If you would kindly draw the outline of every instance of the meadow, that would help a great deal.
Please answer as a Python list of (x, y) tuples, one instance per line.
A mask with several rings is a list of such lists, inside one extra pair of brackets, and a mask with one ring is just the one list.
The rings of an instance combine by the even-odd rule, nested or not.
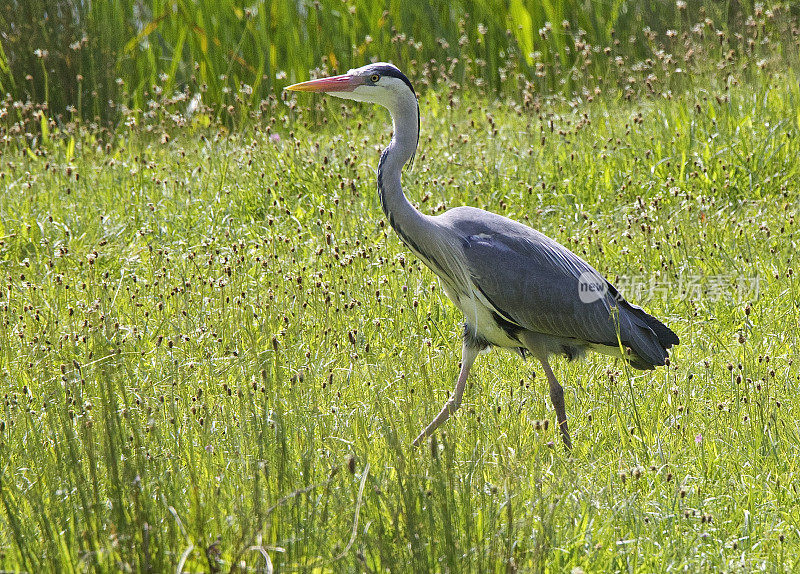
[(563, 451), (540, 366), (497, 349), (477, 359), (461, 409), (423, 448), (410, 443), (448, 397), (459, 367), (461, 318), (428, 270), (404, 248), (383, 217), (375, 189), (375, 168), (391, 130), (385, 110), (321, 97), (274, 95), (233, 108), (236, 127), (205, 105), (194, 106), (190, 93), (164, 90), (143, 109), (129, 108), (113, 129), (55, 119), (35, 104), (6, 100), (0, 110), (0, 514), (0, 571), (263, 572), (667, 572), (784, 572), (800, 570), (800, 425), (797, 252), (800, 111), (795, 45), (768, 42), (755, 25), (759, 57), (732, 55), (716, 33), (681, 44), (682, 56), (616, 60), (614, 52), (586, 55), (621, 69), (613, 82), (590, 79), (576, 92), (543, 94), (519, 76), (502, 96), (476, 81), (486, 62), (459, 69), (447, 60), (420, 65), (422, 136), (414, 168), (404, 173), (405, 192), (423, 212), (434, 214), (459, 205), (478, 206), (532, 225), (587, 259), (628, 297), (668, 324), (682, 338), (667, 367), (650, 372), (633, 371), (615, 359), (594, 355), (581, 362), (554, 361), (564, 388), (575, 450)]

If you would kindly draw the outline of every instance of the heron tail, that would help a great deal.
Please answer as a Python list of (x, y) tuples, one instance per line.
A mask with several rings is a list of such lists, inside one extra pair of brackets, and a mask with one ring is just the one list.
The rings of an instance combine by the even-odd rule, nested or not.
[(623, 344), (631, 348), (635, 356), (628, 360), (633, 367), (642, 370), (649, 370), (665, 364), (669, 354), (668, 349), (680, 343), (679, 337), (668, 327), (656, 318), (645, 312), (642, 308), (624, 301), (621, 306), (625, 317), (621, 317), (623, 326), (627, 318), (628, 326), (627, 333), (621, 332)]

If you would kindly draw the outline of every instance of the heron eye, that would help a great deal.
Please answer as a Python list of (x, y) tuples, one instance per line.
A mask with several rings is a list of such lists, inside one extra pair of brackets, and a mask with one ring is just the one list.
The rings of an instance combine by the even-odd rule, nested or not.
[(379, 81), (380, 77), (378, 74), (373, 74), (370, 78), (370, 79), (372, 83), (376, 83)]

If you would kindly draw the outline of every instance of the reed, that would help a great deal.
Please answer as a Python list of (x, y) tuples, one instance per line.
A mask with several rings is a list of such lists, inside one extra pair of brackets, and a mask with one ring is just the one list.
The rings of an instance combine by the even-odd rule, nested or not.
[[(63, 122), (73, 118), (108, 124), (120, 121), (120, 106), (147, 111), (148, 103), (161, 93), (184, 92), (201, 95), (203, 102), (229, 123), (247, 116), (242, 110), (254, 106), (292, 81), (305, 79), (310, 70), (342, 71), (374, 59), (393, 60), (414, 76), (430, 59), (451, 66), (457, 77), (474, 79), (479, 89), (500, 93), (516, 92), (524, 82), (532, 82), (540, 93), (579, 94), (605, 81), (625, 81), (613, 60), (648, 61), (661, 51), (683, 56), (687, 39), (698, 24), (710, 37), (723, 32), (738, 59), (751, 53), (734, 38), (748, 35), (748, 26), (780, 27), (792, 54), (793, 9), (752, 2), (689, 2), (662, 0), (646, 3), (598, 0), (477, 0), (454, 2), (427, 0), (412, 3), (396, 0), (381, 4), (364, 0), (266, 1), (247, 3), (236, 0), (165, 0), (98, 2), (10, 0), (0, 10), (0, 91), (13, 99), (46, 105), (48, 113)], [(762, 18), (774, 8), (782, 9), (785, 18), (774, 20)]]

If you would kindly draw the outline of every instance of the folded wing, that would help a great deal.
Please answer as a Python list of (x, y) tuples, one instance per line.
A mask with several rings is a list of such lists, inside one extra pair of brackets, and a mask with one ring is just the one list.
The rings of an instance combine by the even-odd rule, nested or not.
[(601, 346), (618, 347), (620, 341), (637, 355), (631, 362), (636, 368), (651, 368), (665, 363), (668, 348), (680, 342), (674, 332), (640, 308), (625, 301), (613, 286), (585, 261), (560, 244), (531, 228), (501, 216), (473, 208), (456, 208), (438, 218), (459, 237), (472, 282), (504, 319), (526, 330)]

